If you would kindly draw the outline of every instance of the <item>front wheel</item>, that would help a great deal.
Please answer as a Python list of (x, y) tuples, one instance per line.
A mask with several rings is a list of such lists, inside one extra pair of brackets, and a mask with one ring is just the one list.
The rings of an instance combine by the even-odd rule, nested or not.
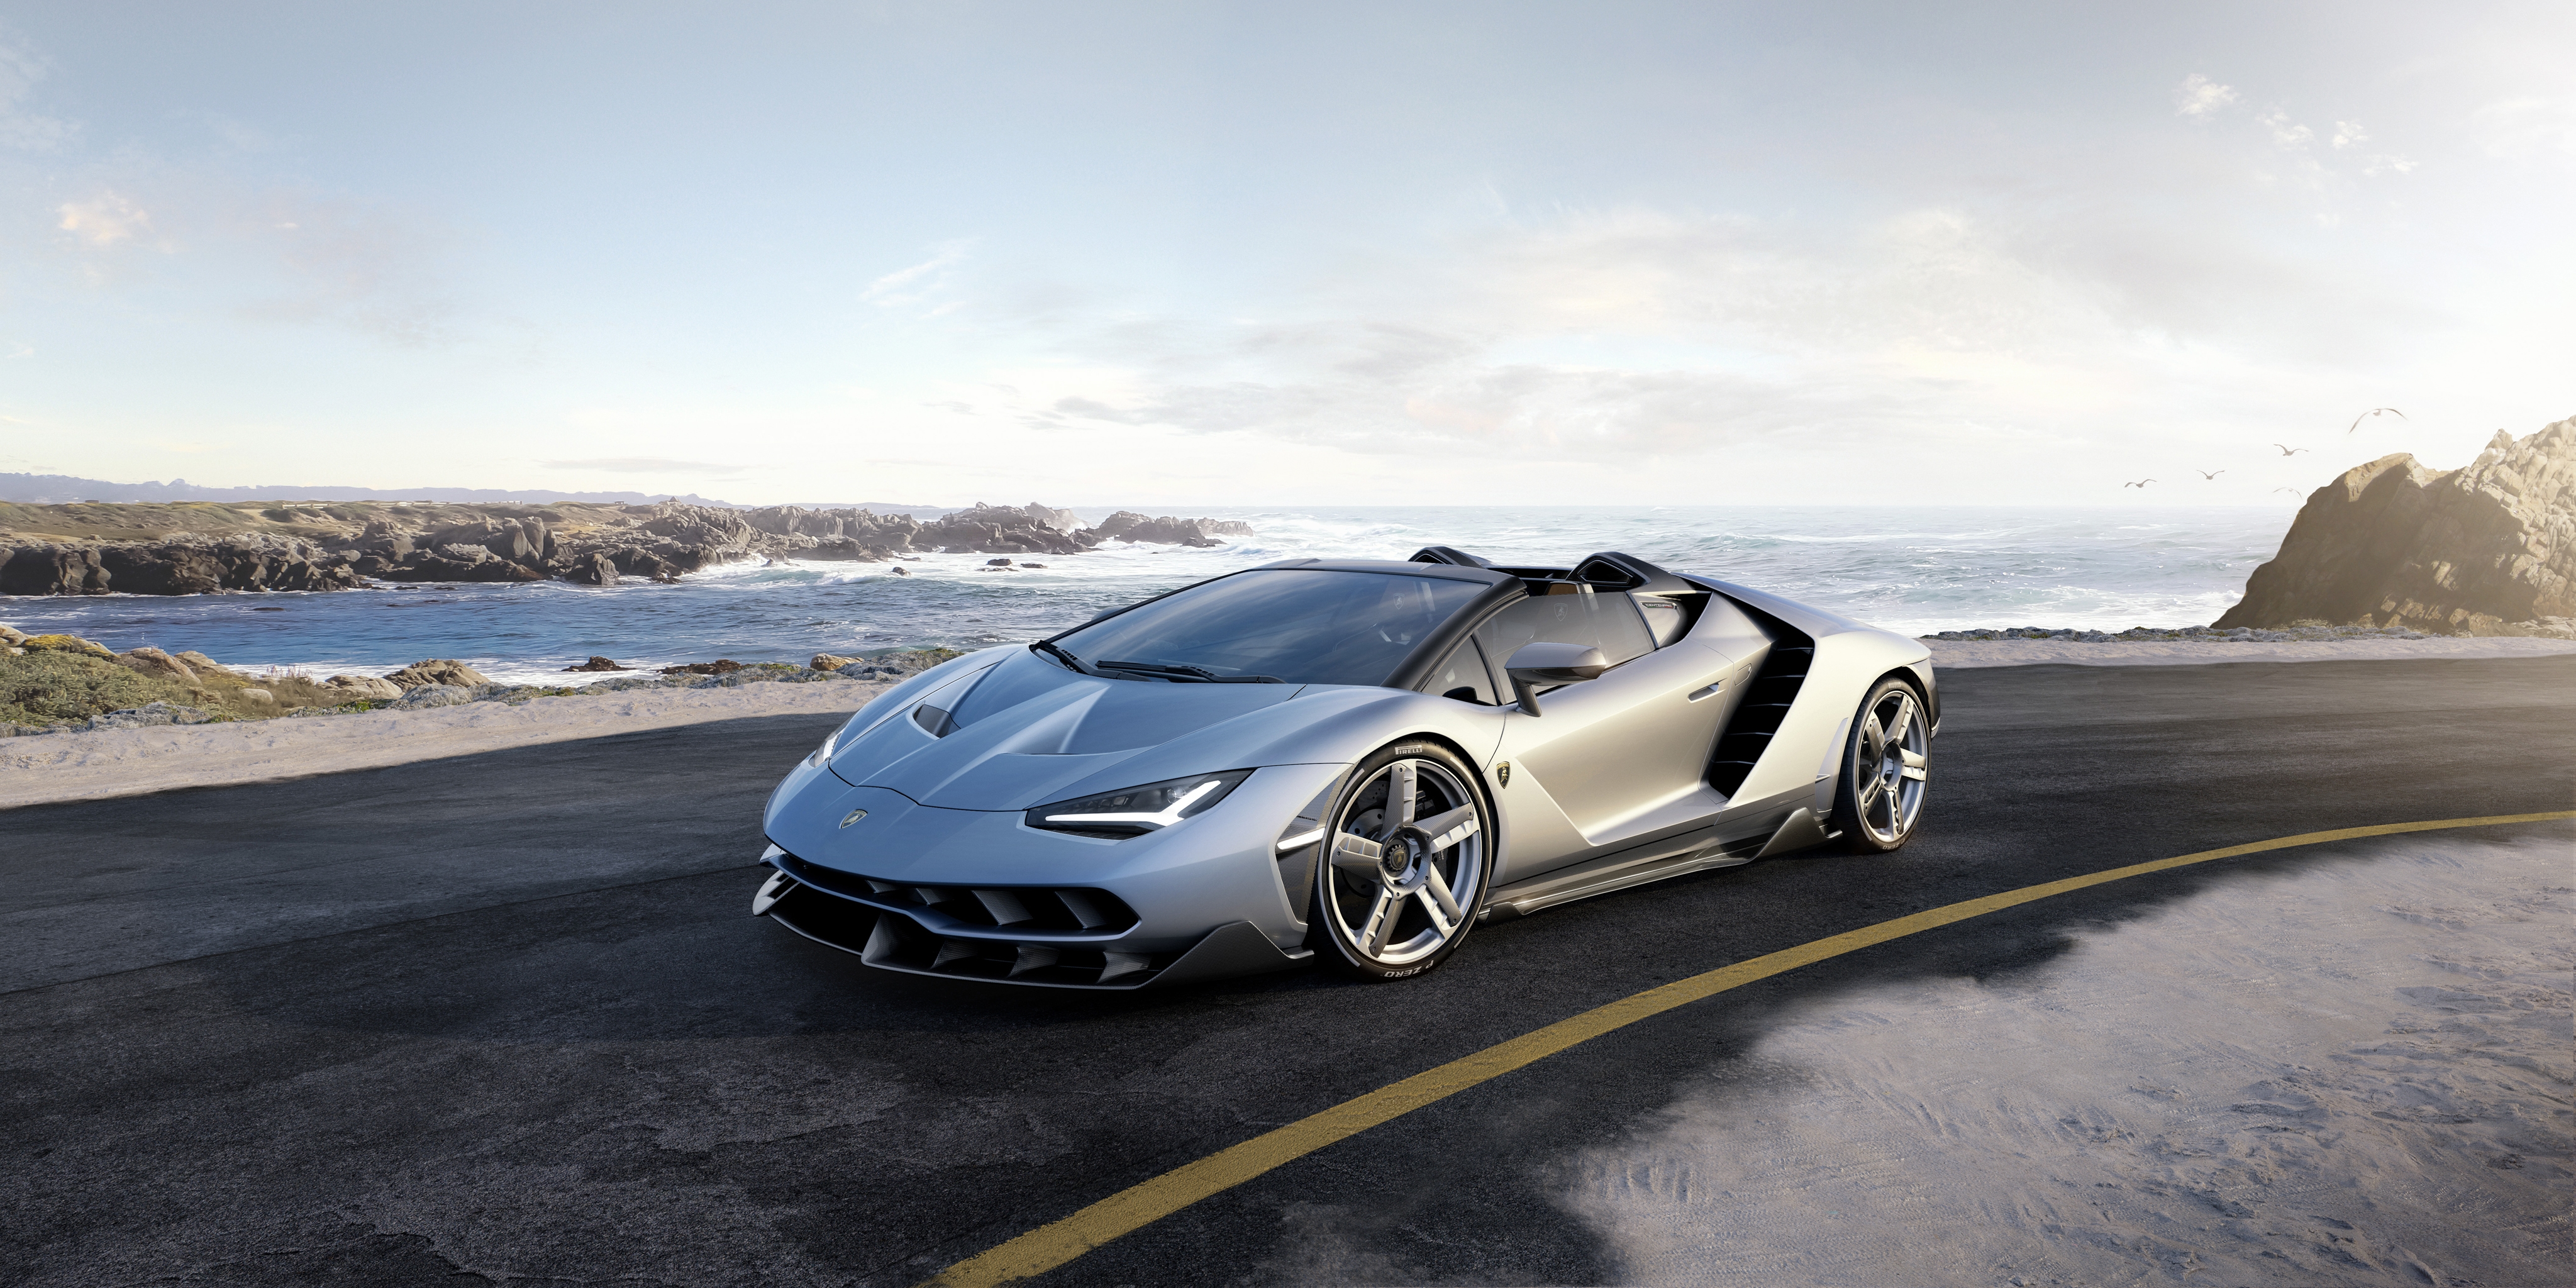
[(1929, 734), (1924, 709), (1911, 686), (1892, 676), (1877, 683), (1859, 708), (1842, 761), (1834, 809), (1835, 823), (1852, 849), (1868, 852), (1891, 852), (1907, 843), (1919, 823), (1928, 775)]
[(1309, 942), (1319, 956), (1350, 974), (1373, 980), (1391, 980), (1427, 972), (1457, 948), (1473, 924), (1490, 876), (1490, 817), (1468, 767), (1445, 748), (1426, 742), (1405, 742), (1383, 748), (1358, 764), (1327, 819), (1326, 861), (1318, 865), (1309, 925)]

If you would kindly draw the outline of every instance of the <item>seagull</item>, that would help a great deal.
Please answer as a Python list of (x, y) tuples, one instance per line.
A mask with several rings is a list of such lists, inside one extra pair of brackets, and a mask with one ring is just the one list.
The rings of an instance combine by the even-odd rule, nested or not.
[(2295, 496), (2299, 494), (2297, 489), (2288, 487), (2277, 487), (2271, 491), (2278, 493), (2289, 493)]
[(2203, 474), (2205, 481), (2213, 481), (2220, 474), (2227, 472), (2223, 469), (2219, 471), (2195, 471)]
[(2281, 449), (2282, 454), (2286, 457), (2292, 456), (2300, 452), (2313, 450), (2304, 448), (2293, 448), (2276, 442), (2273, 445)]
[(2153, 479), (2145, 479), (2134, 482), (2127, 482), (2123, 484), (2124, 488), (2138, 488), (2143, 489), (2146, 485), (2158, 481)]
[(2396, 414), (2402, 419), (2406, 418), (2402, 412), (2392, 407), (2382, 407), (2370, 410), (2357, 417), (2347, 431), (2348, 434), (2354, 431), (2362, 420), (2367, 419), (2383, 414)]

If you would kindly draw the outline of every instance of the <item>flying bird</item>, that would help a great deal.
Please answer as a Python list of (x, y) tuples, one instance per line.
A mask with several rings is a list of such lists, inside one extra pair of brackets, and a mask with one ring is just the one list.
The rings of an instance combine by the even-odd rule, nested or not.
[(2382, 407), (2370, 410), (2357, 417), (2347, 431), (2348, 434), (2354, 431), (2362, 420), (2367, 419), (2383, 414), (2396, 414), (2402, 419), (2406, 418), (2402, 412), (2392, 407)]
[(2313, 450), (2304, 448), (2292, 448), (2284, 444), (2274, 443), (2273, 445), (2281, 449), (2281, 453), (2286, 457), (2292, 456), (2300, 452)]
[(2297, 489), (2288, 487), (2277, 487), (2271, 491), (2278, 493), (2284, 492), (2289, 493), (2295, 496), (2299, 494)]
[(2123, 484), (2124, 488), (2138, 488), (2143, 489), (2146, 485), (2158, 481), (2150, 478), (2134, 482), (2127, 482)]
[(2219, 471), (2195, 471), (2203, 474), (2205, 481), (2214, 481), (2215, 477), (2226, 472), (2228, 472), (2223, 469)]

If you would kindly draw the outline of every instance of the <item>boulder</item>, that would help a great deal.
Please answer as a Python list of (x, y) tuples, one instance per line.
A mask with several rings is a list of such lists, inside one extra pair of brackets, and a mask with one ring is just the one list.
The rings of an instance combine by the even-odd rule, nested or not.
[(238, 691), (238, 696), (245, 700), (262, 703), (275, 703), (274, 694), (268, 689), (256, 687), (249, 687)]
[(406, 691), (429, 685), (443, 685), (467, 688), (492, 683), (487, 677), (458, 661), (450, 659), (431, 659), (419, 662), (386, 676), (385, 680)]
[(817, 671), (832, 672), (853, 665), (865, 665), (865, 659), (835, 655), (827, 653), (818, 653), (811, 659), (810, 668)]
[(908, 570), (899, 565), (895, 565), (891, 570), (892, 574), (896, 576), (909, 576)]
[(236, 678), (247, 678), (221, 665), (200, 651), (189, 650), (177, 654), (174, 659), (185, 664), (200, 677), (214, 675)]
[(575, 559), (563, 576), (564, 580), (586, 585), (611, 586), (618, 584), (620, 574), (616, 562), (605, 552), (593, 551)]
[(199, 683), (198, 677), (188, 665), (158, 648), (139, 647), (117, 657), (119, 664), (143, 674), (162, 676), (193, 687)]
[(22, 632), (5, 625), (0, 625), (0, 644), (12, 647), (22, 646), (29, 637)]
[(2356, 467), (2308, 497), (2275, 558), (2252, 572), (2243, 599), (2215, 622), (2216, 628), (2268, 628), (2308, 622), (2392, 626), (2450, 635), (2552, 634), (2544, 619), (2576, 617), (2576, 417), (2516, 440), (2500, 431), (2471, 465), (2448, 472), (2431, 471), (2403, 452)]
[(633, 670), (604, 656), (592, 655), (585, 663), (562, 668), (567, 672), (614, 672)]
[(348, 700), (393, 700), (401, 698), (405, 692), (403, 688), (386, 679), (349, 675), (334, 675), (325, 682), (326, 686), (347, 696)]

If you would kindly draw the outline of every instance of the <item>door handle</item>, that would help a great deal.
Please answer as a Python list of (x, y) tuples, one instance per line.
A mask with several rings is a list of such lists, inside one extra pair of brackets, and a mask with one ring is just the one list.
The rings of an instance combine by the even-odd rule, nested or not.
[(1721, 691), (1725, 680), (1720, 679), (1691, 692), (1687, 696), (1687, 701), (1696, 702), (1715, 695)]

